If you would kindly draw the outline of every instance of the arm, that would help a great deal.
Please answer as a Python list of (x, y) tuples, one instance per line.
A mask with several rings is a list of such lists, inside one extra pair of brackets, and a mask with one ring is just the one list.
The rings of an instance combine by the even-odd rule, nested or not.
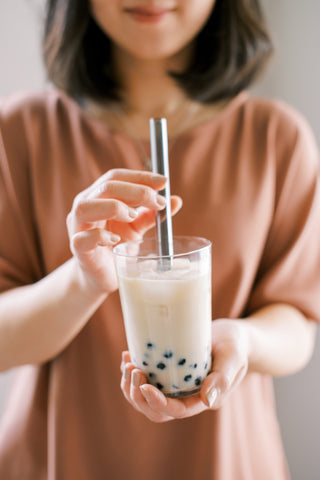
[[(108, 295), (117, 289), (117, 282), (112, 255), (112, 247), (116, 242), (138, 239), (150, 228), (154, 225), (154, 211), (164, 207), (159, 202), (157, 190), (162, 189), (166, 182), (165, 177), (146, 172), (123, 170), (111, 170), (87, 189), (78, 195), (68, 216), (67, 223), (72, 259), (41, 280), (31, 285), (15, 288), (0, 295), (0, 371), (22, 364), (45, 362), (63, 350), (79, 332)], [(181, 200), (173, 196), (172, 203), (173, 214), (181, 207)]]
[(5, 370), (21, 364), (41, 363), (55, 356), (67, 346), (85, 325), (91, 316), (107, 296), (107, 294), (87, 288), (79, 279), (75, 260), (72, 259), (35, 284), (19, 287), (0, 294), (0, 370)]
[(284, 304), (274, 304), (261, 309), (254, 314), (247, 318), (247, 325), (250, 340), (249, 369), (260, 373), (266, 373), (275, 376), (280, 376), (292, 374), (303, 368), (307, 364), (311, 357), (313, 352), (316, 333), (316, 324), (308, 319), (295, 308)]
[[(213, 371), (204, 381), (200, 394), (182, 400), (168, 399), (159, 391), (146, 384), (142, 373), (132, 365), (128, 352), (124, 354), (122, 365), (123, 374), (121, 384), (125, 396), (134, 406), (152, 420), (161, 422), (180, 417), (189, 417), (209, 408), (218, 408), (241, 382), (248, 371), (277, 376), (292, 374), (305, 366), (312, 354), (315, 336), (315, 323), (309, 319), (319, 320), (320, 257), (319, 253), (320, 217), (319, 161), (318, 150), (311, 131), (302, 119), (281, 107), (270, 131), (270, 161), (274, 161), (274, 208), (260, 262), (245, 307), (250, 316), (242, 319), (219, 319), (212, 322)], [(307, 319), (302, 312), (306, 312)]]
[(285, 375), (293, 373), (305, 366), (312, 354), (315, 336), (315, 324), (304, 317), (297, 309), (285, 304), (274, 304), (261, 309), (245, 319), (219, 319), (212, 322), (213, 370), (203, 383), (200, 394), (180, 400), (167, 398), (156, 388), (146, 383), (146, 379), (141, 371), (134, 367), (127, 352), (124, 354), (121, 367), (123, 373), (121, 384), (124, 395), (133, 406), (155, 422), (163, 422), (177, 418), (182, 418), (192, 416), (209, 408), (218, 409), (241, 382), (248, 371), (273, 375)]

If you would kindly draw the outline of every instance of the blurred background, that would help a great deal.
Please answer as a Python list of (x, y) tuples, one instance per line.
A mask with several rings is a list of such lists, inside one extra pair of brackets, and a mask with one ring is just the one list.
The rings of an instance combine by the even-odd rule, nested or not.
[[(268, 68), (264, 77), (252, 90), (253, 94), (282, 99), (298, 109), (308, 119), (320, 146), (320, 99), (318, 91), (320, 84), (320, 0), (261, 0), (275, 44), (276, 53)], [(318, 335), (314, 356), (308, 366), (302, 371), (290, 377), (275, 380), (276, 400), (281, 430), (288, 461), (293, 480), (320, 480), (320, 340)], [(47, 87), (42, 64), (40, 47), (44, 0), (0, 0), (0, 97), (19, 90), (38, 90)], [(1, 417), (13, 371), (0, 374), (0, 415)], [(0, 226), (0, 232), (4, 234), (4, 226)]]

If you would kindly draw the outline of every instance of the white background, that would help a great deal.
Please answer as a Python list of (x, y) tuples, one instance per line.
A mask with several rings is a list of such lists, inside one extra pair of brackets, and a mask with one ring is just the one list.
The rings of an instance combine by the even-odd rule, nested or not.
[[(263, 80), (255, 87), (254, 92), (265, 96), (278, 97), (288, 102), (303, 113), (311, 124), (320, 145), (320, 102), (319, 98), (320, 78), (320, 0), (262, 0), (276, 46), (276, 54)], [(309, 365), (301, 372), (291, 377), (275, 380), (278, 413), (285, 447), (293, 480), (320, 480), (320, 341), (318, 337), (315, 353)], [(45, 85), (45, 77), (41, 61), (40, 45), (42, 12), (41, 7), (45, 0), (0, 0), (0, 96), (22, 89), (42, 89)], [(0, 374), (0, 416), (1, 414), (13, 372)], [(0, 233), (4, 234), (4, 227), (0, 225)]]

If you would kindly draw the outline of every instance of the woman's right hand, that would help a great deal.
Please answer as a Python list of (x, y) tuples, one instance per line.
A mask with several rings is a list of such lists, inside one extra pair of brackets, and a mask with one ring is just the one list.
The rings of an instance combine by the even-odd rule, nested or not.
[[(155, 223), (155, 210), (160, 210), (164, 208), (164, 198), (157, 193), (164, 188), (166, 181), (164, 176), (145, 171), (139, 171), (124, 169), (112, 169), (102, 176), (90, 186), (75, 197), (72, 208), (67, 217), (67, 225), (71, 251), (76, 261), (81, 281), (85, 283), (87, 288), (92, 288), (102, 293), (110, 293), (118, 288), (117, 280), (112, 255), (112, 249), (114, 245), (120, 242), (139, 240)], [(176, 213), (181, 207), (182, 203), (180, 197), (173, 196), (171, 200), (172, 215)]]

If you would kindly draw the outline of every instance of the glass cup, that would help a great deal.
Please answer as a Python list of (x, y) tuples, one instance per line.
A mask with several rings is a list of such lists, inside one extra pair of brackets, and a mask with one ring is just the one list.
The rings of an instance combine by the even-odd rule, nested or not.
[(173, 241), (174, 255), (170, 257), (159, 257), (156, 239), (148, 238), (138, 242), (130, 242), (119, 244), (113, 249), (119, 285), (120, 297), (128, 346), (132, 362), (145, 373), (148, 382), (158, 388), (168, 397), (182, 397), (199, 392), (203, 380), (210, 372), (211, 364), (211, 242), (203, 238), (193, 237), (174, 237)]

